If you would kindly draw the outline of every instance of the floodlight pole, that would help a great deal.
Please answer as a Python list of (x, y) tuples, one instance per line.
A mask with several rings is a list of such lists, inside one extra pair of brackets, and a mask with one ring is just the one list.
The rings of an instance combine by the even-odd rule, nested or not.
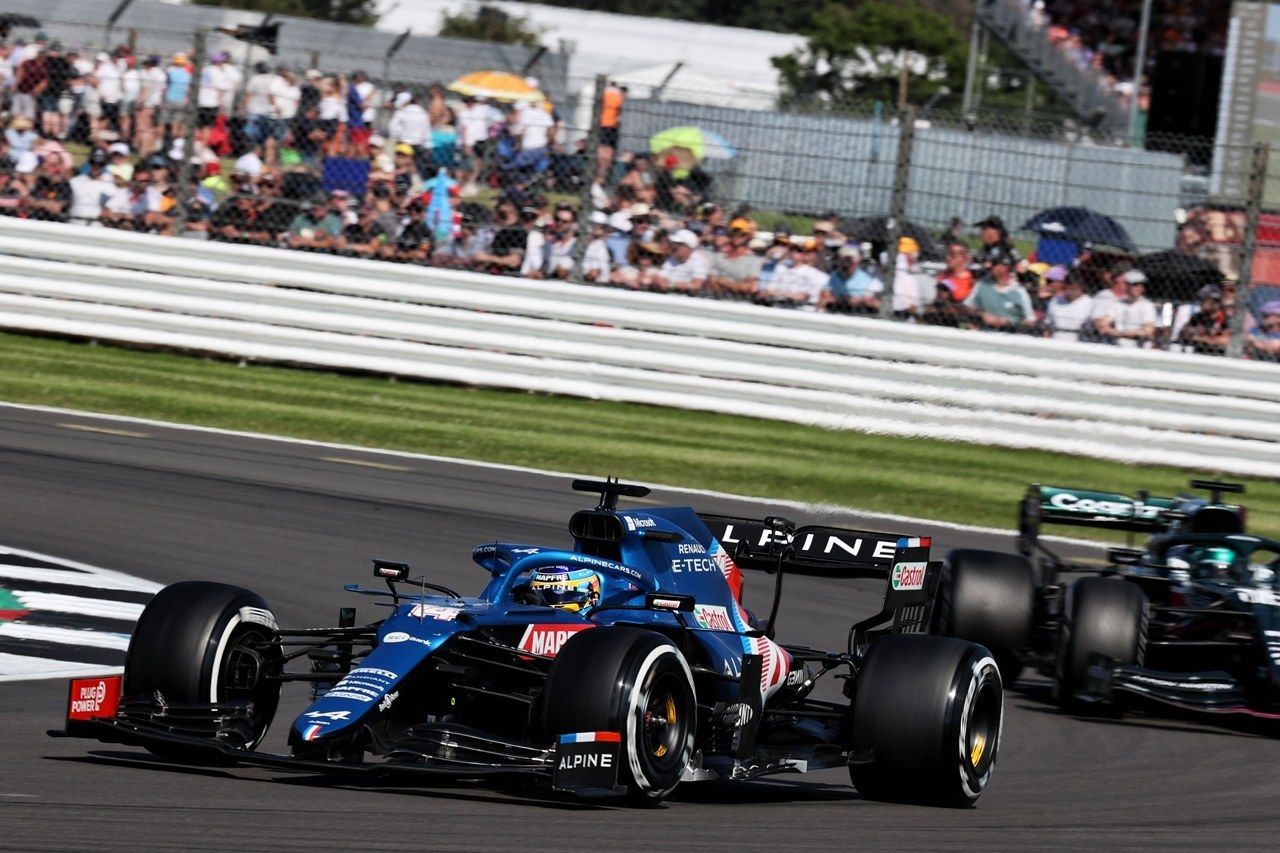
[(120, 0), (117, 6), (105, 22), (104, 32), (103, 47), (103, 51), (109, 51), (111, 47), (111, 37), (114, 26), (119, 19), (128, 8), (132, 4), (133, 0)]
[(193, 43), (191, 80), (188, 86), (187, 101), (185, 108), (185, 133), (182, 150), (182, 158), (178, 166), (178, 189), (176, 201), (177, 218), (174, 224), (174, 232), (176, 236), (181, 236), (186, 227), (188, 211), (188, 191), (195, 195), (195, 190), (191, 186), (194, 173), (192, 160), (195, 155), (195, 138), (199, 112), (198, 103), (200, 84), (206, 57), (206, 37), (203, 31), (197, 30), (194, 35)]
[(1146, 59), (1152, 11), (1153, 0), (1144, 0), (1142, 8), (1135, 59), (1135, 64), (1129, 108), (1128, 125), (1131, 144), (1137, 144), (1139, 140), (1137, 130), (1139, 106), (1139, 98)]
[(600, 120), (603, 106), (604, 93), (608, 83), (606, 75), (597, 75), (595, 80), (591, 116), (583, 165), (582, 186), (572, 254), (573, 265), (570, 280), (579, 283), (583, 282), (583, 269), (587, 247), (593, 227), (592, 216), (595, 211), (592, 194), (592, 190), (597, 177), (597, 152), (600, 144), (601, 134)]
[(411, 33), (411, 29), (407, 29), (395, 39), (388, 49), (384, 57), (382, 73), (382, 83), (384, 88), (388, 85), (389, 81), (391, 63), (395, 55), (401, 48)]
[(900, 239), (905, 233), (907, 207), (917, 111), (914, 106), (908, 105), (899, 112), (898, 146), (887, 228), (888, 243), (882, 275), (883, 285), (879, 316), (886, 319), (892, 317)]
[(1228, 358), (1241, 358), (1245, 355), (1246, 318), (1251, 308), (1251, 296), (1254, 274), (1254, 263), (1260, 219), (1267, 183), (1270, 144), (1256, 141), (1253, 146), (1245, 211), (1245, 227), (1242, 244), (1240, 264), (1233, 311), (1230, 321), (1230, 334), (1225, 353)]
[(656, 87), (651, 91), (651, 97), (655, 100), (661, 100), (666, 88), (674, 77), (684, 66), (684, 61), (677, 61), (667, 73)]
[(967, 121), (974, 107), (978, 60), (980, 50), (981, 24), (975, 8), (973, 16), (964, 91), (961, 110), (963, 119)]

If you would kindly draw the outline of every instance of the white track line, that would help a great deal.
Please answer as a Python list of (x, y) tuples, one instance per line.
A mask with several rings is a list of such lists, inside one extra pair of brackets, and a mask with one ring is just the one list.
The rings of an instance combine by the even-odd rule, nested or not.
[[(80, 586), (90, 588), (145, 592), (157, 592), (162, 588), (160, 584), (130, 577), (104, 569), (93, 573), (77, 571), (62, 571), (51, 569), (12, 565), (0, 563), (0, 582), (9, 581), (47, 582)], [(0, 559), (3, 559), (4, 552), (19, 553), (14, 549), (0, 549)], [(40, 555), (41, 558), (56, 562), (56, 558)], [(31, 552), (20, 552), (27, 556), (36, 556)]]
[(29, 591), (10, 587), (9, 591), (29, 609), (36, 610), (79, 614), (110, 619), (136, 621), (140, 616), (144, 608), (144, 604), (89, 598), (71, 595)]
[(0, 682), (105, 675), (123, 672), (123, 668), (56, 660), (46, 658), (4, 653), (0, 653)]
[(0, 623), (0, 637), (10, 637), (15, 639), (62, 644), (74, 646), (127, 650), (130, 637), (126, 634), (31, 625), (20, 622)]

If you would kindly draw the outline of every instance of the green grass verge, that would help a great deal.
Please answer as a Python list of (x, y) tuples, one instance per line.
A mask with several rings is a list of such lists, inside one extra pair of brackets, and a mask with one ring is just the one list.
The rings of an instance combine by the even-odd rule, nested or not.
[[(1133, 493), (1143, 487), (1156, 494), (1171, 494), (1186, 487), (1189, 472), (1167, 467), (1124, 465), (1046, 452), (1010, 450), (938, 441), (866, 435), (749, 418), (504, 391), (452, 387), (266, 366), (247, 366), (186, 356), (0, 334), (0, 399), (76, 409), (577, 472), (620, 476), (626, 480), (706, 488), (747, 495), (818, 502), (981, 525), (1013, 527), (1016, 501), (1031, 481)], [(1250, 480), (1247, 500), (1253, 529), (1280, 535), (1280, 481)]]

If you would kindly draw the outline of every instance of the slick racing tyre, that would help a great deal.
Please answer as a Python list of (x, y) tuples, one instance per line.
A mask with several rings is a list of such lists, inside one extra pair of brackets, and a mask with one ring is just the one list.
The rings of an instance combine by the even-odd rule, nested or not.
[(954, 550), (948, 556), (948, 570), (940, 587), (935, 610), (935, 633), (967, 640), (986, 647), (997, 659), (1004, 685), (1013, 686), (1022, 670), (1024, 651), (1030, 643), (1036, 593), (1033, 567), (1028, 560), (1020, 556), (981, 550)]
[[(240, 746), (251, 750), (262, 740), (277, 708), (281, 683), (276, 677), (282, 664), (275, 619), (264, 599), (250, 591), (230, 585), (208, 582), (181, 582), (165, 587), (149, 602), (138, 621), (126, 653), (123, 689), (124, 697), (149, 697), (158, 692), (167, 703), (214, 704), (239, 700), (252, 700), (254, 713), (249, 724), (240, 731)], [(191, 762), (211, 761), (216, 754), (194, 747), (167, 743), (147, 746), (150, 751), (167, 759)]]
[(1147, 598), (1141, 587), (1122, 580), (1087, 576), (1077, 581), (1071, 586), (1066, 606), (1055, 671), (1055, 693), (1062, 707), (1072, 710), (1081, 710), (1088, 706), (1078, 700), (1079, 692), (1086, 687), (1087, 670), (1094, 655), (1104, 656), (1122, 664), (1140, 663), (1144, 651), (1147, 621)]
[(959, 639), (914, 635), (890, 635), (873, 642), (859, 671), (852, 711), (851, 780), (861, 795), (870, 799), (960, 807), (974, 804), (990, 782), (1000, 744), (1003, 713), (1003, 687), (997, 663), (986, 648)]
[(619, 732), (622, 740), (618, 783), (626, 787), (629, 798), (638, 803), (658, 803), (675, 789), (693, 751), (696, 722), (696, 702), (691, 672), (681, 652), (664, 636), (650, 631), (627, 627), (603, 627), (577, 633), (562, 646), (550, 669), (543, 706), (546, 735), (552, 740), (562, 734), (595, 731)]

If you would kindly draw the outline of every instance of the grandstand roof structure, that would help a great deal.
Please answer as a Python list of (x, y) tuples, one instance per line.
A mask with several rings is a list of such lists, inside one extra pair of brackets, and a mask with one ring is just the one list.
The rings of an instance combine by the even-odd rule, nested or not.
[[(579, 85), (598, 74), (620, 77), (639, 74), (647, 79), (655, 69), (683, 65), (669, 85), (673, 99), (677, 90), (699, 88), (722, 98), (721, 104), (748, 106), (747, 101), (773, 101), (778, 93), (778, 76), (769, 59), (803, 46), (806, 39), (796, 35), (657, 18), (587, 11), (505, 0), (486, 0), (486, 5), (495, 6), (513, 16), (527, 19), (547, 47), (555, 51), (563, 44), (571, 53), (569, 75)], [(436, 33), (445, 12), (455, 13), (476, 7), (474, 0), (378, 0), (380, 18), (377, 27), (392, 32)]]
[[(171, 0), (134, 0), (115, 26), (112, 43), (127, 41), (127, 30), (136, 29), (139, 51), (162, 53), (192, 50), (192, 35), (198, 28), (208, 33), (208, 51), (227, 50), (236, 62), (243, 57), (246, 45), (212, 31), (218, 27), (261, 23), (261, 13), (192, 5)], [(304, 69), (318, 53), (319, 67), (328, 72), (363, 70), (378, 77), (383, 57), (397, 37), (396, 32), (287, 16), (275, 16), (281, 23), (279, 56), (271, 59)], [(417, 28), (396, 55), (390, 79), (421, 83), (449, 80), (480, 68), (520, 71), (536, 50), (520, 46), (435, 37), (439, 19), (430, 27)], [(119, 0), (6, 0), (4, 11), (37, 17), (46, 33), (70, 45), (102, 46), (105, 22), (119, 4)], [(567, 96), (567, 59), (553, 48), (540, 57), (534, 70), (547, 94), (557, 101)], [(32, 37), (31, 29), (15, 28), (13, 37)], [(255, 49), (253, 59), (269, 59), (264, 49)]]

